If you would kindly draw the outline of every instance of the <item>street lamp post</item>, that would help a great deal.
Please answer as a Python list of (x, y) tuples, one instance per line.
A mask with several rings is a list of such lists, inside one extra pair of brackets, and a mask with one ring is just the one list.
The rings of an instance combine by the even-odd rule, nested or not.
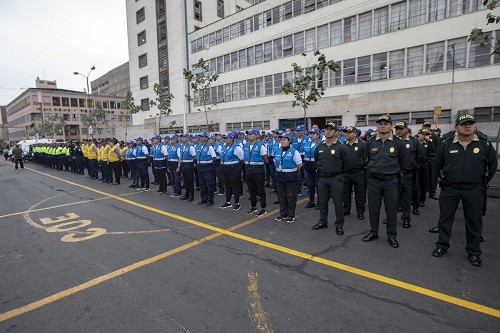
[[(90, 97), (89, 80), (89, 76), (92, 71), (95, 70), (95, 66), (92, 66), (90, 70), (87, 75), (85, 75), (81, 73), (77, 72), (74, 72), (74, 75), (80, 75), (84, 77), (85, 77), (86, 81), (87, 91), (87, 106), (90, 112), (90, 104), (89, 106), (90, 101)], [(91, 134), (91, 138), (93, 138), (93, 134)]]

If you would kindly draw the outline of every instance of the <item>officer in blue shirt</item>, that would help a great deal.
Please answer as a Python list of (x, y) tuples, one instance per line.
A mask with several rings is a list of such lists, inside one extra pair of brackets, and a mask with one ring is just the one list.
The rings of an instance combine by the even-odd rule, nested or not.
[(209, 136), (207, 132), (204, 132), (199, 135), (200, 141), (200, 150), (197, 154), (197, 161), (198, 177), (200, 185), (200, 194), (201, 200), (197, 204), (205, 204), (206, 206), (210, 206), (214, 205), (214, 197), (215, 181), (214, 172), (215, 168), (214, 166), (214, 162), (216, 158), (216, 154), (212, 146), (208, 141)]
[(175, 171), (181, 172), (184, 182), (185, 190), (185, 194), (179, 199), (190, 202), (194, 201), (194, 176), (196, 169), (196, 152), (194, 147), (189, 141), (190, 135), (186, 133), (180, 136), (181, 145), (178, 149), (178, 169)]
[[(292, 139), (291, 144), (291, 146), (297, 150), (301, 156), (303, 156), (305, 144), (308, 142), (308, 137), (304, 134), (305, 128), (303, 125), (299, 125), (294, 128), (295, 135)], [(300, 195), (302, 194), (302, 184), (303, 180), (305, 177), (303, 174), (303, 170), (302, 171), (298, 172), (297, 187), (297, 194)]]
[(178, 141), (179, 138), (177, 134), (176, 134), (171, 137), (170, 143), (170, 147), (168, 149), (168, 170), (171, 176), (170, 177), (172, 181), (173, 188), (173, 192), (170, 197), (177, 198), (181, 198), (181, 174), (178, 168), (179, 161), (178, 152), (180, 145)]
[(224, 143), (222, 139), (222, 134), (218, 132), (215, 136), (215, 141), (213, 144), (214, 150), (217, 156), (215, 161), (214, 164), (216, 176), (216, 183), (218, 190), (218, 195), (224, 195), (224, 183), (223, 178), (221, 174), (220, 167), (221, 163), (220, 158), (220, 153), (222, 146)]
[[(255, 213), (259, 216), (266, 214), (266, 196), (264, 184), (265, 169), (264, 165), (268, 163), (267, 154), (267, 150), (262, 140), (260, 140), (260, 132), (256, 129), (247, 130), (248, 139), (244, 144), (244, 160), (246, 167), (246, 181), (250, 195), (251, 207), (247, 212), (247, 214), (251, 214)], [(257, 211), (257, 195), (260, 199), (261, 210)]]
[[(240, 209), (239, 198), (240, 200), (242, 173), (242, 167), (244, 156), (242, 148), (237, 141), (237, 133), (231, 132), (226, 134), (224, 138), (225, 142), (221, 149), (221, 173), (224, 178), (226, 202), (219, 207), (223, 209), (231, 207), (236, 211)], [(234, 205), (231, 205), (231, 198), (234, 193)]]
[(303, 167), (307, 182), (308, 186), (308, 191), (309, 201), (304, 208), (311, 208), (316, 207), (315, 200), (315, 194), (317, 189), (318, 183), (318, 177), (316, 171), (317, 165), (314, 154), (316, 149), (319, 145), (321, 143), (319, 139), (319, 129), (313, 129), (309, 131), (310, 140), (305, 144), (304, 148), (303, 163)]
[(167, 167), (167, 159), (168, 155), (167, 146), (163, 143), (160, 135), (153, 136), (152, 156), (154, 164), (154, 167), (158, 176), (159, 185), (159, 189), (157, 190), (157, 194), (167, 194), (167, 179), (166, 175)]
[(136, 140), (137, 149), (136, 150), (137, 170), (140, 183), (140, 187), (137, 189), (140, 190), (149, 191), (150, 184), (149, 180), (148, 163), (149, 155), (150, 157), (148, 148), (144, 145), (142, 137), (138, 137)]
[[(194, 135), (193, 134), (189, 137), (191, 138), (191, 143), (195, 149), (196, 155), (197, 156), (199, 155), (201, 148), (200, 137), (198, 134)], [(198, 166), (196, 166), (196, 170), (194, 175), (195, 185), (195, 190), (198, 191), (200, 190), (200, 184), (198, 174)]]
[[(163, 142), (166, 147), (167, 151), (167, 155), (168, 157), (168, 152), (171, 148), (170, 139), (171, 141), (170, 136), (168, 136), (168, 135), (163, 138)], [(173, 182), (171, 178), (171, 175), (168, 169), (168, 161), (167, 164), (167, 169), (166, 173), (167, 179), (167, 187), (173, 185)]]
[(128, 187), (132, 188), (136, 188), (139, 187), (138, 180), (137, 163), (136, 156), (136, 152), (137, 148), (135, 145), (134, 141), (130, 140), (127, 143), (128, 150), (126, 152), (126, 160), (131, 173), (131, 177), (133, 181), (131, 185)]

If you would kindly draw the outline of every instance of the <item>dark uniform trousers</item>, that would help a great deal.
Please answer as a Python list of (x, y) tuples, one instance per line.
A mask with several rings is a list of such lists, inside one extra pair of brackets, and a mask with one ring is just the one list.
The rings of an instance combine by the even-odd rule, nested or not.
[(121, 172), (121, 162), (119, 161), (115, 161), (117, 162), (110, 162), (110, 166), (114, 174), (115, 180), (116, 183), (120, 184)]
[(149, 188), (150, 184), (149, 179), (148, 162), (147, 159), (137, 159), (137, 168), (138, 178), (140, 182), (140, 187), (145, 188)]
[(155, 162), (153, 159), (151, 162), (153, 177), (153, 182), (155, 183), (159, 183), (160, 181), (159, 177), (160, 177), (158, 170), (155, 166)]
[(419, 168), (419, 198), (418, 202), (423, 204), (424, 203), (425, 203), (428, 186), (429, 179), (430, 175), (430, 161), (426, 161), (421, 164)]
[(122, 172), (122, 174), (124, 178), (128, 178), (128, 177), (130, 170), (129, 166), (126, 160), (121, 160), (123, 161), (120, 161)]
[(221, 172), (224, 182), (225, 190), (226, 202), (230, 202), (234, 193), (234, 202), (235, 204), (239, 203), (240, 195), (242, 191), (241, 185), (242, 181), (242, 168), (240, 164), (221, 164)]
[(166, 192), (167, 190), (167, 177), (166, 175), (167, 169), (165, 164), (165, 167), (159, 168), (155, 168), (155, 170), (157, 174), (159, 186), (159, 191), (162, 192)]
[(481, 184), (477, 184), (471, 189), (457, 189), (447, 186), (442, 188), (440, 192), (439, 202), (440, 210), (440, 218), (438, 223), (439, 231), (439, 237), (436, 246), (447, 250), (450, 246), (449, 242), (450, 240), (452, 227), (456, 210), (460, 201), (462, 201), (466, 230), (466, 252), (471, 255), (475, 255), (479, 256), (482, 252), (480, 248), (480, 237), (482, 233), (483, 225), (481, 210), (482, 211), (484, 196)]
[(261, 208), (266, 208), (266, 194), (264, 185), (265, 179), (265, 175), (264, 166), (246, 165), (246, 181), (250, 195), (251, 207), (256, 207), (257, 203), (257, 196), (259, 196)]
[(224, 193), (224, 181), (221, 172), (221, 166), (220, 168), (221, 163), (220, 159), (217, 159), (214, 163), (214, 171), (216, 179), (216, 183), (217, 187), (219, 193)]
[[(401, 218), (403, 222), (411, 222), (411, 204), (416, 204), (412, 200), (412, 198), (415, 186), (414, 177), (414, 171), (403, 171), (403, 173), (400, 181), (399, 192), (399, 204), (402, 209), (402, 218)], [(416, 205), (418, 208), (418, 203)]]
[(214, 173), (215, 167), (214, 169), (213, 163), (198, 163), (198, 177), (200, 185), (200, 197), (202, 202), (209, 203), (214, 203), (214, 199), (215, 181)]
[(293, 218), (295, 217), (296, 204), (297, 198), (297, 180), (298, 176), (297, 172), (277, 172), (275, 173), (276, 177), (277, 193), (280, 204), (280, 216), (284, 217)]
[(88, 159), (88, 172), (90, 177), (97, 179), (98, 177), (98, 163), (97, 159)]
[(137, 167), (137, 160), (133, 159), (135, 160), (127, 160), (127, 163), (130, 170), (131, 176), (133, 181), (132, 185), (137, 186), (139, 186)]
[(335, 227), (342, 228), (344, 224), (343, 192), (343, 174), (340, 174), (333, 177), (319, 177), (318, 185), (318, 189), (320, 217), (319, 222), (324, 225), (328, 225), (328, 210), (329, 198), (331, 197), (334, 203), (336, 220), (335, 221)]
[(184, 181), (185, 191), (184, 197), (190, 199), (194, 198), (194, 179), (195, 175), (196, 167), (193, 162), (182, 162), (181, 165), (181, 170), (182, 176)]
[(181, 173), (176, 171), (176, 170), (178, 166), (178, 162), (176, 161), (169, 161), (168, 164), (168, 172), (169, 172), (171, 176), (170, 177), (172, 181), (173, 187), (173, 193), (176, 195), (181, 195)]
[(379, 221), (382, 199), (383, 197), (387, 220), (387, 226), (386, 224), (388, 238), (395, 239), (397, 235), (396, 227), (397, 223), (398, 199), (398, 181), (395, 175), (394, 178), (389, 180), (380, 180), (372, 178), (369, 178), (367, 182), (367, 190), (370, 226), (370, 233), (374, 235), (378, 235), (379, 225)]
[(276, 170), (276, 166), (274, 160), (274, 156), (268, 156), (269, 163), (268, 163), (270, 170), (270, 177), (272, 188), (272, 189), (276, 191), (276, 180), (275, 176)]
[(365, 174), (364, 170), (359, 170), (361, 171), (351, 173), (347, 171), (344, 175), (343, 186), (343, 202), (344, 212), (349, 213), (351, 209), (351, 203), (352, 199), (351, 197), (353, 186), (354, 188), (355, 200), (357, 215), (364, 214), (365, 210), (366, 200), (366, 185)]

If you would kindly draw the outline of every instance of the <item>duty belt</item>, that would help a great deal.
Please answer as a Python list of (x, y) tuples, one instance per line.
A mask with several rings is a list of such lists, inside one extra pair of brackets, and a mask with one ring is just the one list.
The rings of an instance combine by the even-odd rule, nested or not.
[(375, 174), (373, 173), (369, 176), (372, 178), (381, 181), (387, 181), (395, 179), (398, 176), (395, 174), (387, 175), (379, 174)]
[(453, 189), (462, 190), (471, 190), (475, 188), (482, 188), (482, 183), (452, 183), (447, 181), (443, 181), (442, 184), (445, 187), (449, 187)]
[(332, 173), (328, 172), (317, 172), (318, 177), (325, 178), (331, 178), (339, 175), (343, 173), (343, 172)]

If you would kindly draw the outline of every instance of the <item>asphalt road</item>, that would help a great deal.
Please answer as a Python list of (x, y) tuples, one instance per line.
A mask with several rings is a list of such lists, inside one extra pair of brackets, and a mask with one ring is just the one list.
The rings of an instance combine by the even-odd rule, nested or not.
[[(500, 200), (491, 198), (484, 222), (483, 267), (470, 266), (466, 258), (463, 212), (457, 210), (451, 249), (442, 259), (432, 257), (436, 235), (428, 233), (428, 229), (438, 223), (438, 201), (428, 200), (420, 216), (413, 216), (411, 229), (404, 229), (398, 224), (400, 249), (389, 247), (382, 225), (379, 240), (368, 243), (360, 241), (369, 229), (368, 220), (359, 221), (355, 215), (346, 216), (345, 236), (336, 236), (332, 208), (329, 229), (311, 230), (318, 218), (318, 211), (304, 209), (305, 201), (299, 204), (295, 223), (274, 222), (277, 206), (273, 205), (274, 195), (268, 195), (269, 213), (260, 219), (245, 213), (249, 207), (248, 194), (242, 200), (242, 210), (235, 211), (202, 206), (149, 192), (140, 192), (129, 189), (127, 180), (119, 186), (106, 185), (69, 172), (59, 172), (27, 163), (25, 170), (14, 170), (12, 163), (0, 162), (0, 332), (500, 332)], [(216, 204), (221, 204), (224, 198), (216, 195)]]

